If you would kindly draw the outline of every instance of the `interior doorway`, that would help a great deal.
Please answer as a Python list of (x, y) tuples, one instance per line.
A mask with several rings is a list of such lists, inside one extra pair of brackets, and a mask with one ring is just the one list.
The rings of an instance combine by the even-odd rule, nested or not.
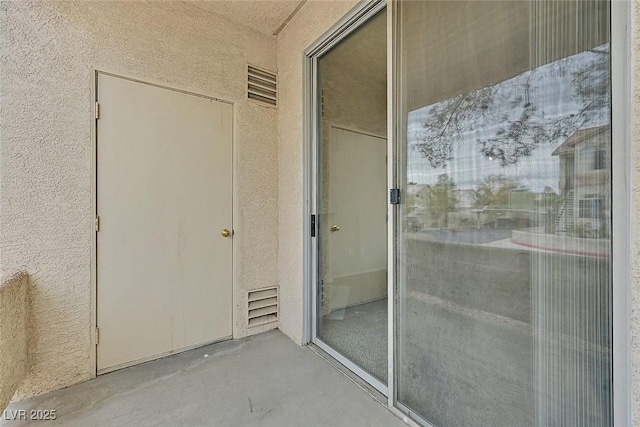
[(96, 129), (97, 143), (97, 276), (97, 370), (98, 374), (232, 337), (232, 105), (211, 98), (102, 73), (97, 74), (97, 98), (99, 105)]
[(387, 252), (387, 73), (386, 65), (387, 33), (386, 10), (379, 7), (353, 31), (316, 58), (317, 87), (320, 103), (317, 113), (314, 199), (317, 234), (313, 244), (316, 248), (315, 267), (316, 277), (313, 295), (316, 314), (313, 342), (381, 392), (387, 394), (388, 349)]

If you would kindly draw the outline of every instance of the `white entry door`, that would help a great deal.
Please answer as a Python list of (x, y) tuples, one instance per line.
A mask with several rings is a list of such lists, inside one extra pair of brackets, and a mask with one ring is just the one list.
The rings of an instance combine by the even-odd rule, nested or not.
[(221, 232), (226, 229), (232, 233), (232, 106), (209, 98), (99, 73), (98, 84), (99, 118), (97, 124), (97, 209), (100, 221), (97, 236), (97, 324), (99, 332), (97, 351), (97, 371), (102, 373), (232, 336), (232, 236), (224, 237)]
[(336, 127), (331, 127), (329, 152), (327, 156), (328, 166), (328, 212), (323, 229), (325, 265), (323, 278), (324, 288), (324, 313), (382, 298), (387, 295), (387, 189), (386, 155), (387, 151), (387, 139)]

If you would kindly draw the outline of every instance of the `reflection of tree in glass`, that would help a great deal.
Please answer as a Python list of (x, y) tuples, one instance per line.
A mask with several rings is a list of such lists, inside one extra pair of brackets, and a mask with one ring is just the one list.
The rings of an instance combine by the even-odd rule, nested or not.
[(492, 101), (491, 96), (491, 86), (467, 94), (463, 94), (430, 107), (428, 115), (430, 119), (423, 126), (426, 132), (421, 143), (417, 144), (418, 149), (429, 161), (432, 167), (441, 168), (445, 166), (447, 161), (452, 160), (452, 144), (455, 138), (461, 136), (465, 131), (475, 130), (477, 126), (482, 126), (483, 122), (481, 119), (487, 119), (483, 115)]
[[(538, 144), (559, 142), (590, 123), (607, 120), (610, 94), (609, 59), (609, 46), (604, 45), (590, 51), (581, 53), (537, 68), (510, 79), (438, 103), (430, 107), (417, 148), (433, 168), (443, 168), (453, 157), (453, 144), (466, 133), (484, 129), (491, 131), (489, 136), (476, 138), (481, 153), (488, 158), (498, 159), (503, 166), (517, 163), (521, 157), (529, 156)], [(557, 98), (549, 105), (545, 105), (546, 97), (567, 87), (571, 88), (570, 100), (575, 104), (575, 108), (567, 109), (560, 105), (561, 114), (552, 112), (559, 107)]]
[(559, 195), (550, 187), (546, 186), (542, 194), (537, 203), (539, 207), (550, 208), (554, 210), (560, 206), (563, 200), (563, 198)]
[(501, 175), (487, 175), (484, 179), (477, 187), (474, 191), (474, 205), (478, 208), (507, 208), (509, 205), (509, 197), (512, 192), (518, 189), (518, 186), (516, 182)]
[(428, 210), (433, 219), (444, 218), (444, 226), (448, 227), (449, 212), (455, 211), (459, 202), (456, 192), (457, 187), (454, 181), (446, 174), (442, 174), (438, 176), (437, 184), (431, 185), (426, 185), (424, 189), (416, 196), (421, 198), (425, 206)]

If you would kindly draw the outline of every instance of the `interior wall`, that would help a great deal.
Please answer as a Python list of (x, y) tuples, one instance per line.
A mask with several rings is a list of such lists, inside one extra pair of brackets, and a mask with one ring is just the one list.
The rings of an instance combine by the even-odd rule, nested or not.
[(236, 337), (276, 327), (277, 323), (248, 330), (246, 290), (277, 285), (278, 193), (277, 111), (245, 100), (246, 62), (275, 71), (276, 67), (276, 44), (275, 39), (183, 2), (2, 2), (0, 6), (1, 89), (0, 118), (1, 145), (0, 190), (0, 245), (2, 269), (20, 269), (30, 274), (33, 336), (30, 340), (31, 372), (18, 391), (17, 399), (43, 393), (89, 379), (95, 368), (91, 361), (91, 259), (94, 215), (92, 209), (93, 144), (91, 135), (93, 67), (190, 90), (235, 102), (235, 188), (234, 235), (236, 292)]
[(280, 315), (280, 329), (296, 342), (301, 344), (303, 335), (303, 236), (304, 230), (303, 221), (304, 198), (303, 181), (303, 66), (304, 50), (307, 48), (357, 4), (357, 1), (310, 1), (305, 4), (278, 36), (277, 47), (277, 61), (280, 85), (278, 124), (278, 158), (279, 194), (278, 212), (280, 225), (278, 239), (279, 244), (278, 269), (281, 296)]

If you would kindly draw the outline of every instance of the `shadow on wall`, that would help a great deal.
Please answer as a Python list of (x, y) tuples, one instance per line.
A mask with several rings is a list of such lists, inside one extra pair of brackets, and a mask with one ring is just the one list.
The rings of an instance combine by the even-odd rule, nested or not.
[(11, 400), (17, 388), (28, 372), (28, 323), (28, 296), (29, 278), (27, 274), (23, 272), (3, 273), (0, 280), (0, 411), (4, 410)]

